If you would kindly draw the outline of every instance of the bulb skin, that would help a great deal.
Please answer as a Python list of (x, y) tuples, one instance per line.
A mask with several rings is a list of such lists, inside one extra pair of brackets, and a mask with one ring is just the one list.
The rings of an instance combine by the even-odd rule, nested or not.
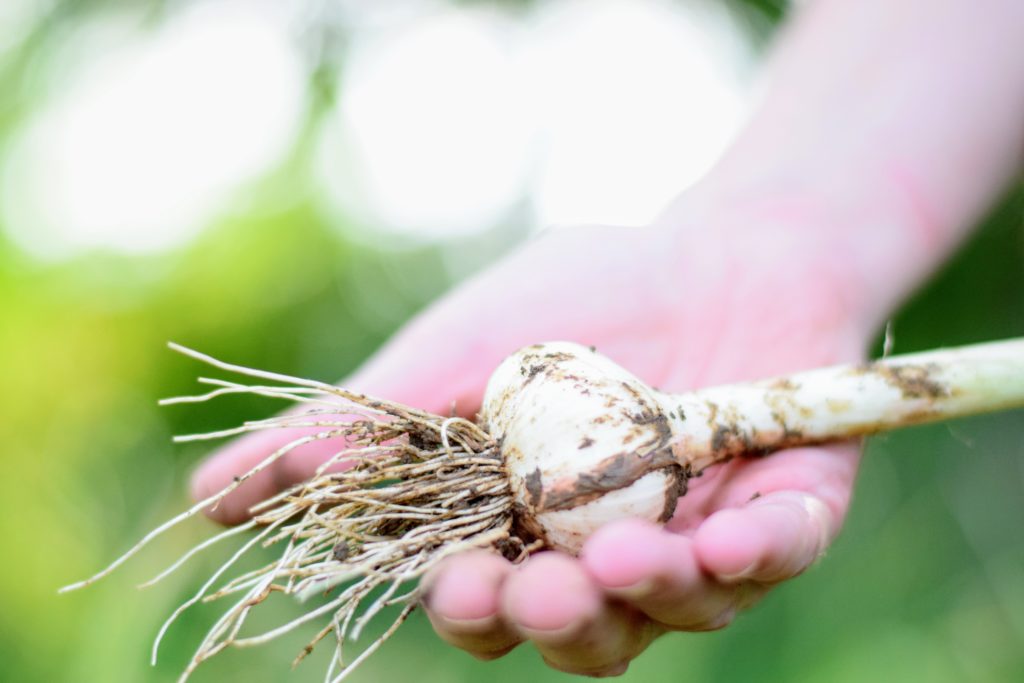
[(611, 521), (633, 516), (663, 523), (673, 515), (678, 497), (684, 493), (689, 470), (673, 452), (673, 423), (661, 403), (661, 395), (639, 379), (593, 349), (570, 342), (554, 342), (525, 347), (506, 359), (490, 378), (480, 416), (482, 425), (499, 441), (514, 497), (518, 532), (527, 537), (544, 541), (547, 546), (575, 554), (593, 531)]

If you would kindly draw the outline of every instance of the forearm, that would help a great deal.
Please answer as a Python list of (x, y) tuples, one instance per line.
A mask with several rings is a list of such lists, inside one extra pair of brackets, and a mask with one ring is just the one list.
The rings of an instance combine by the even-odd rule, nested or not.
[(744, 131), (697, 191), (706, 204), (738, 208), (747, 215), (765, 213), (768, 227), (787, 222), (815, 228), (815, 238), (841, 250), (848, 267), (859, 277), (869, 316), (877, 323), (948, 254), (1014, 176), (1024, 155), (1024, 4), (1017, 0), (902, 0), (816, 0), (800, 12), (782, 36), (770, 65), (763, 97)]

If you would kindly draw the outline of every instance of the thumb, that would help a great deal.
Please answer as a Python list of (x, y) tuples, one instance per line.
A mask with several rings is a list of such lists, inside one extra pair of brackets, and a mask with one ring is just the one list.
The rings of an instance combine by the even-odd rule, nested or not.
[[(483, 391), (490, 373), (503, 357), (512, 351), (461, 334), (451, 327), (436, 323), (431, 316), (422, 316), (402, 330), (356, 372), (341, 384), (347, 388), (440, 414), (448, 414), (454, 405), (460, 415), (471, 417), (479, 410)], [(311, 441), (298, 446), (246, 481), (206, 514), (222, 524), (237, 524), (249, 518), (249, 508), (281, 490), (312, 476), (321, 464), (348, 446), (343, 436)], [(202, 500), (223, 489), (273, 453), (304, 437), (324, 431), (323, 427), (271, 429), (247, 434), (215, 452), (194, 473), (191, 485), (193, 498)], [(319, 417), (334, 421), (351, 421), (360, 418), (340, 410), (337, 415)]]

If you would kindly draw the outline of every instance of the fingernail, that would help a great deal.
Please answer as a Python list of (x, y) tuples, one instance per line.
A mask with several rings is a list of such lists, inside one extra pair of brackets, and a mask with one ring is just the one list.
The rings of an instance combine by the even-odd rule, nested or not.
[(754, 561), (738, 572), (729, 574), (722, 574), (720, 573), (716, 575), (719, 581), (723, 583), (737, 583), (751, 578), (754, 574), (757, 568), (757, 562)]
[(827, 505), (818, 497), (805, 493), (801, 498), (801, 503), (808, 516), (816, 522), (819, 533), (815, 555), (820, 556), (828, 546), (834, 534), (832, 527), (833, 515)]
[(459, 635), (471, 635), (480, 634), (492, 631), (498, 624), (498, 616), (494, 615), (479, 618), (467, 619), (459, 619), (451, 618), (428, 611), (429, 619), (436, 629)]
[(614, 597), (626, 600), (635, 600), (648, 597), (654, 593), (656, 589), (656, 583), (655, 579), (648, 577), (629, 585), (618, 587), (605, 587), (606, 592)]
[(555, 645), (572, 641), (582, 632), (589, 621), (587, 618), (579, 618), (562, 627), (555, 629), (539, 629), (531, 628), (520, 625), (519, 629), (524, 636), (532, 640), (541, 640), (547, 643)]

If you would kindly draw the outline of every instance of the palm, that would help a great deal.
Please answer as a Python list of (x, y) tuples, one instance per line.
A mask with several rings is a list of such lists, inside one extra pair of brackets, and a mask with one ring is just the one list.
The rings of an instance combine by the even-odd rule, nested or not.
[[(750, 379), (856, 357), (863, 339), (840, 290), (824, 277), (829, 265), (813, 258), (784, 268), (754, 235), (728, 241), (713, 232), (596, 228), (553, 233), (533, 242), (452, 293), (405, 328), (348, 383), (358, 388), (436, 412), (446, 412), (454, 400), (461, 413), (474, 414), (490, 371), (515, 348), (540, 341), (567, 339), (594, 345), (651, 384), (672, 391), (742, 379)], [(429, 579), (429, 614), (442, 637), (480, 657), (497, 656), (529, 637), (553, 666), (578, 673), (615, 673), (664, 629), (717, 629), (768, 586), (800, 572), (830, 540), (843, 516), (856, 464), (855, 447), (799, 448), (764, 459), (740, 459), (713, 469), (693, 484), (664, 531), (637, 521), (609, 525), (589, 540), (579, 561), (553, 553), (540, 554), (518, 569), (489, 554), (453, 558)], [(241, 520), (248, 506), (285, 484), (308, 475), (333, 447), (324, 444), (291, 454), (274, 473), (253, 482), (223, 504), (218, 515), (225, 521)], [(240, 441), (208, 462), (196, 478), (198, 493), (218, 487), (289, 435), (270, 435)]]
[[(453, 400), (463, 413), (474, 414), (490, 371), (512, 350), (539, 341), (566, 339), (594, 345), (653, 386), (672, 391), (769, 376), (802, 368), (857, 359), (863, 341), (838, 291), (813, 273), (792, 265), (780, 276), (780, 263), (763, 262), (766, 272), (757, 271), (756, 261), (701, 236), (697, 273), (679, 253), (684, 239), (651, 230), (600, 227), (558, 232), (529, 244), (415, 322), (392, 346), (418, 350), (424, 360), (418, 369), (395, 363), (395, 354), (384, 352), (358, 380), (375, 387), (382, 384), (404, 400), (442, 412)], [(696, 528), (705, 517), (720, 509), (740, 506), (754, 496), (777, 490), (820, 488), (821, 478), (835, 480), (843, 490), (826, 493), (843, 498), (853, 473), (849, 449), (802, 449), (763, 460), (736, 459), (694, 482), (668, 527), (681, 531)], [(817, 273), (827, 272), (828, 264), (814, 263)]]

